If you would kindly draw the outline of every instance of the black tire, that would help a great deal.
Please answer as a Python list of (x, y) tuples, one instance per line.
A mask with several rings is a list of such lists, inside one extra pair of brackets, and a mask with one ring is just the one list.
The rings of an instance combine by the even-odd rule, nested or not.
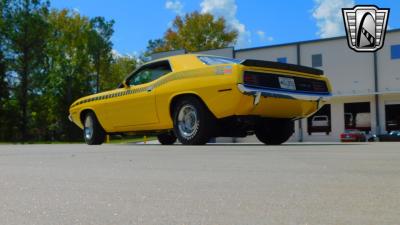
[(158, 141), (163, 145), (172, 145), (176, 142), (177, 138), (172, 132), (168, 132), (170, 133), (164, 133), (157, 135)]
[[(205, 145), (212, 136), (213, 127), (215, 127), (215, 120), (211, 113), (201, 100), (195, 97), (188, 96), (180, 99), (174, 106), (173, 114), (174, 132), (180, 142), (185, 145)], [(182, 114), (186, 115), (190, 113), (184, 113), (185, 110), (193, 111), (196, 114), (195, 119), (192, 119), (188, 122), (182, 122)], [(193, 129), (186, 129), (192, 132), (185, 132), (185, 127), (184, 129), (186, 123), (190, 125), (193, 120)]]
[(257, 139), (267, 145), (279, 145), (285, 142), (290, 138), (294, 131), (294, 123), (292, 120), (288, 119), (262, 119), (259, 124), (256, 128), (255, 132)]
[[(96, 116), (93, 112), (89, 112), (85, 114), (83, 122), (84, 127), (83, 131), (83, 135), (85, 142), (89, 145), (100, 145), (105, 142), (106, 133), (98, 121), (97, 117)], [(88, 120), (92, 120), (92, 125), (90, 125)]]

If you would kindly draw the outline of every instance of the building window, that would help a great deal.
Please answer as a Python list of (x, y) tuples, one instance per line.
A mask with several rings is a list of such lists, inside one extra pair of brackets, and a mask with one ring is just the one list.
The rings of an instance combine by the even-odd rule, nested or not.
[(282, 63), (287, 63), (287, 58), (285, 57), (279, 57), (281, 58), (277, 58), (277, 62)]
[(314, 54), (316, 55), (312, 55), (312, 67), (322, 67), (322, 54)]
[(395, 130), (400, 130), (400, 104), (387, 104), (385, 105), (386, 121), (386, 130), (389, 132)]
[(391, 59), (400, 59), (400, 45), (392, 45), (391, 48)]
[(367, 133), (371, 131), (371, 120), (370, 103), (368, 102), (362, 102), (360, 103), (346, 103), (344, 104), (344, 108), (345, 130), (349, 130), (354, 129), (367, 132)]

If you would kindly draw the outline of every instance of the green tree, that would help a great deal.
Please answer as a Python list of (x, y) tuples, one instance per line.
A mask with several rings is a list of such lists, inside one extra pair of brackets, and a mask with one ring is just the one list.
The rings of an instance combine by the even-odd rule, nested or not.
[(53, 139), (62, 140), (74, 140), (80, 138), (80, 131), (67, 119), (69, 107), (75, 99), (93, 93), (95, 85), (93, 78), (93, 65), (91, 61), (90, 51), (89, 47), (90, 35), (92, 27), (88, 18), (67, 10), (60, 10), (62, 11), (52, 10), (48, 20), (52, 27), (52, 35), (47, 47), (47, 76), (43, 79), (43, 101), (48, 107), (42, 112), (47, 119), (45, 123), (48, 127), (49, 136)]
[(215, 18), (211, 14), (207, 13), (202, 14), (197, 12), (193, 12), (189, 14), (186, 14), (183, 18), (178, 16), (174, 19), (172, 27), (168, 29), (161, 40), (159, 39), (149, 41), (147, 49), (147, 53), (153, 53), (162, 51), (166, 51), (182, 49), (192, 52), (226, 47), (235, 43), (239, 32), (227, 28), (225, 19), (223, 17)]
[(17, 75), (12, 69), (14, 56), (11, 51), (10, 46), (11, 25), (12, 23), (13, 13), (12, 0), (0, 0), (0, 141), (15, 141), (19, 134), (20, 136), (19, 130), (20, 122), (18, 102), (16, 96), (15, 91)]
[(104, 77), (102, 84), (102, 90), (111, 90), (117, 88), (118, 85), (135, 69), (137, 65), (137, 61), (136, 57), (126, 56), (114, 56), (113, 62), (112, 63), (110, 67), (110, 73), (108, 76)]
[(153, 53), (159, 52), (164, 50), (166, 44), (165, 40), (160, 38), (160, 39), (149, 40), (148, 43), (145, 54), (147, 56)]
[(95, 93), (98, 86), (103, 90), (115, 88), (120, 81), (135, 68), (137, 59), (132, 57), (113, 56), (111, 39), (114, 21), (107, 21), (101, 17), (96, 17), (92, 19), (69, 10), (50, 10), (49, 2), (42, 0), (0, 0), (0, 141), (29, 141), (58, 140), (62, 141), (81, 140), (81, 130), (67, 119), (69, 108), (73, 101), (83, 96)]
[[(8, 31), (7, 27), (8, 27), (6, 24), (8, 19), (7, 16), (8, 1), (2, 0), (0, 2), (0, 106), (3, 106), (6, 98), (8, 98), (8, 86), (6, 80), (7, 64), (6, 60), (7, 44), (7, 37)], [(0, 107), (0, 119), (4, 118), (2, 116), (4, 111), (4, 107)]]
[(113, 20), (108, 22), (102, 17), (96, 17), (90, 20), (91, 28), (92, 28), (89, 33), (89, 51), (92, 57), (93, 63), (95, 69), (96, 83), (96, 92), (99, 92), (103, 77), (105, 80), (107, 76), (110, 75), (110, 66), (112, 59), (112, 45), (111, 38), (114, 32), (113, 28), (114, 22)]
[(7, 113), (10, 109), (8, 105), (9, 99), (9, 89), (7, 80), (6, 76), (8, 63), (6, 57), (8, 50), (7, 36), (8, 34), (8, 25), (7, 27), (8, 16), (9, 2), (5, 0), (1, 0), (0, 3), (0, 140), (6, 140), (5, 134), (9, 128), (7, 117)]
[(44, 101), (49, 105), (47, 115), (48, 132), (51, 139), (64, 140), (81, 140), (81, 131), (73, 124), (67, 120), (68, 110), (73, 101), (83, 96), (91, 94), (101, 89), (106, 89), (112, 86), (115, 88), (117, 84), (113, 82), (115, 77), (121, 77), (121, 75), (112, 73), (113, 64), (111, 36), (113, 32), (113, 21), (107, 22), (104, 18), (98, 17), (93, 19), (83, 16), (78, 13), (67, 10), (54, 10), (50, 13), (49, 22), (52, 26), (52, 37), (48, 44), (48, 74), (43, 85), (43, 95)]
[(13, 71), (17, 76), (17, 86), (18, 90), (14, 93), (17, 97), (20, 109), (19, 121), (19, 125), (21, 133), (21, 139), (23, 143), (28, 140), (28, 130), (30, 121), (29, 100), (35, 97), (37, 93), (31, 84), (32, 80), (43, 72), (42, 67), (45, 56), (45, 48), (48, 38), (49, 30), (49, 26), (46, 20), (48, 13), (48, 2), (42, 2), (38, 0), (14, 0), (12, 3), (12, 7), (11, 11), (12, 15), (11, 22), (9, 26), (10, 31), (9, 36), (11, 54), (13, 55)]

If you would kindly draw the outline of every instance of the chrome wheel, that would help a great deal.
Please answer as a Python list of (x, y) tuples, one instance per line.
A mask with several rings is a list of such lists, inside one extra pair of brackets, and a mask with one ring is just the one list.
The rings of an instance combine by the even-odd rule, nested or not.
[(86, 140), (88, 140), (92, 139), (93, 134), (94, 130), (94, 125), (93, 120), (91, 116), (87, 116), (85, 120), (84, 135)]
[(185, 105), (179, 110), (177, 121), (178, 119), (178, 127), (181, 135), (186, 138), (189, 139), (195, 135), (199, 127), (199, 122), (197, 114), (197, 110), (191, 105)]

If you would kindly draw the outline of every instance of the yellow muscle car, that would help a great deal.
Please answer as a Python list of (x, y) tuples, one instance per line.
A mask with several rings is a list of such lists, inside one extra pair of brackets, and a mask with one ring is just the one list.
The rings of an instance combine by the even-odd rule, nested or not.
[(182, 144), (193, 145), (199, 145), (207, 143), (211, 137), (244, 137), (248, 135), (255, 134), (260, 141), (269, 145), (276, 145), (287, 141), (294, 131), (294, 121), (308, 116), (316, 112), (331, 94), (331, 88), (328, 80), (321, 70), (297, 65), (257, 60), (242, 60), (204, 55), (187, 54), (160, 59), (144, 64), (127, 77), (117, 89), (88, 96), (77, 100), (71, 105), (69, 118), (78, 126), (83, 129), (83, 135), (87, 144), (92, 145), (103, 144), (106, 134), (141, 133), (156, 133), (161, 144), (173, 144), (178, 139)]

